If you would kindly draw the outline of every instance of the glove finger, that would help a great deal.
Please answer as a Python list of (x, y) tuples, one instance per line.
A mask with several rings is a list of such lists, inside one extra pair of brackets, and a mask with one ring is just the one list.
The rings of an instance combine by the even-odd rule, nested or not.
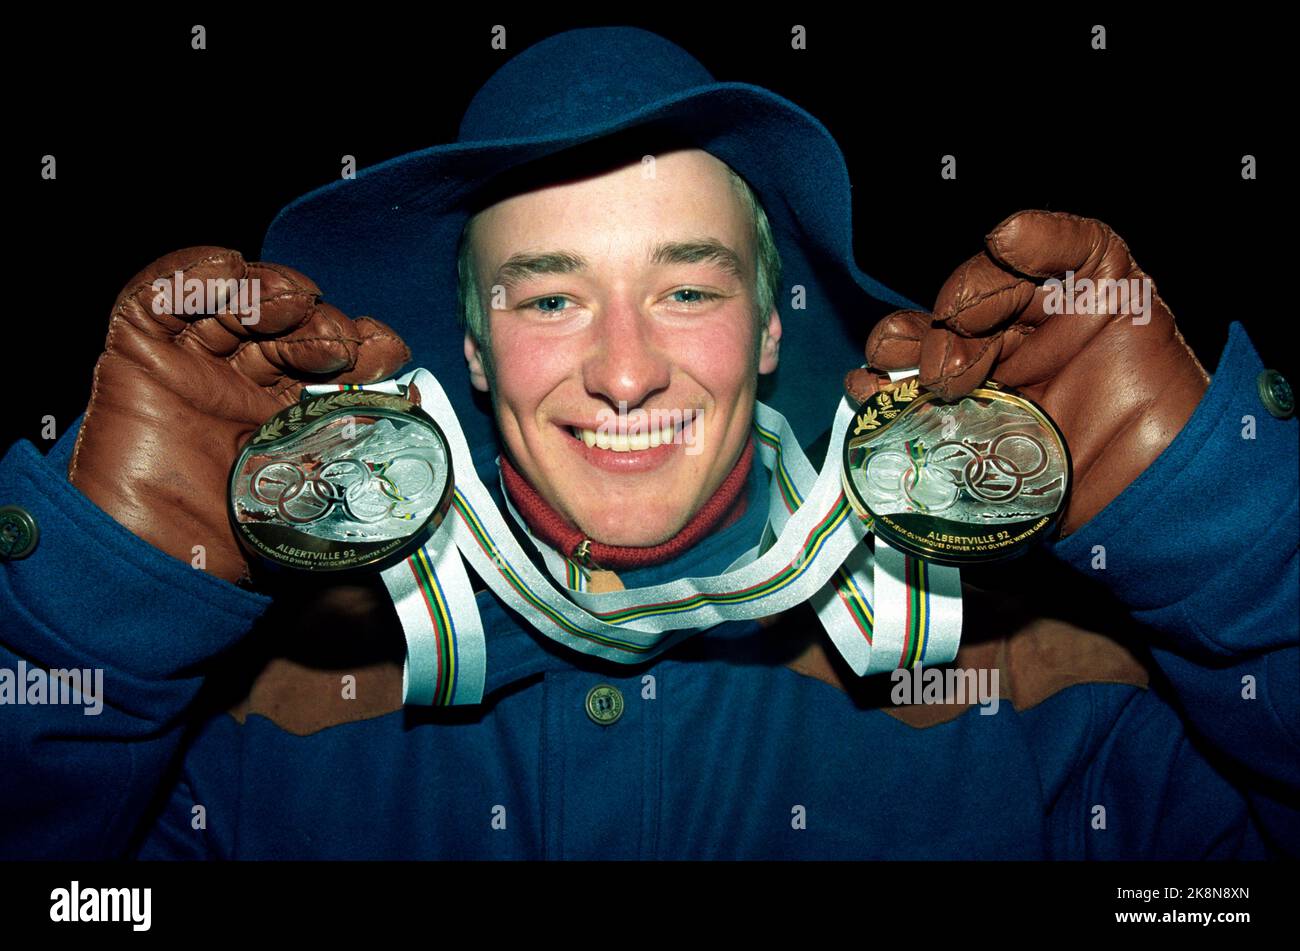
[(1000, 354), (1003, 332), (999, 331), (982, 337), (968, 337), (952, 332), (944, 326), (935, 326), (929, 331), (922, 342), (922, 351), (919, 366), (919, 381), (923, 387), (936, 393), (941, 399), (950, 400), (963, 396), (987, 380)]
[(844, 387), (845, 393), (849, 400), (859, 406), (890, 382), (888, 375), (865, 368), (855, 368), (847, 373), (844, 379)]
[(299, 328), (312, 318), (314, 306), (322, 295), (320, 288), (307, 276), (292, 268), (268, 262), (255, 262), (248, 265), (247, 284), (238, 306), (226, 306), (216, 312), (216, 319), (224, 329), (239, 338), (284, 334)]
[[(393, 376), (411, 359), (411, 352), (399, 335), (383, 322), (369, 317), (358, 317), (351, 322), (360, 336), (356, 348), (356, 359), (352, 369), (338, 376), (333, 382), (352, 384), (364, 384), (378, 382)], [(419, 403), (418, 394), (413, 401)]]
[(270, 364), (293, 376), (319, 376), (351, 370), (356, 364), (361, 335), (356, 325), (334, 306), (324, 302), (315, 302), (307, 314), (304, 322), (294, 331), (286, 335), (257, 341), (254, 345), (260, 348)]
[(1074, 271), (1081, 277), (1097, 278), (1126, 276), (1138, 270), (1126, 244), (1109, 226), (1098, 220), (1060, 212), (1029, 210), (1015, 213), (996, 226), (985, 238), (987, 250), (997, 261), (1023, 274), (1039, 278), (1062, 277), (1066, 271)]
[(195, 316), (204, 316), (217, 310), (208, 308), (209, 289), (225, 288), (230, 281), (238, 282), (247, 273), (247, 264), (238, 251), (214, 246), (196, 246), (172, 252), (152, 262), (133, 276), (115, 302), (113, 317), (125, 319), (142, 332), (154, 337), (178, 334), (190, 326)]
[(279, 387), (281, 392), (292, 389), (307, 378), (318, 383), (361, 384), (377, 382), (393, 376), (410, 358), (410, 351), (398, 335), (382, 322), (366, 317), (350, 320), (334, 307), (321, 303), (303, 327), (286, 337), (245, 344), (231, 359), (231, 363), (245, 376), (264, 387)]
[(232, 354), (240, 341), (256, 334), (277, 334), (297, 327), (309, 317), (313, 303), (322, 292), (309, 278), (292, 268), (261, 262), (250, 264), (235, 250), (200, 245), (165, 255), (134, 276), (121, 296), (114, 312), (151, 337), (186, 333), (207, 350), (225, 356)]
[(869, 334), (865, 347), (866, 361), (870, 367), (879, 370), (894, 371), (913, 368), (919, 366), (922, 339), (930, 327), (931, 319), (929, 315), (914, 310), (898, 310), (887, 315), (878, 322)]
[(942, 320), (951, 331), (967, 337), (981, 336), (998, 327), (1009, 323), (1021, 314), (1032, 301), (1037, 287), (1035, 283), (1008, 271), (984, 253), (980, 253), (959, 266), (941, 288), (934, 309), (934, 319)]

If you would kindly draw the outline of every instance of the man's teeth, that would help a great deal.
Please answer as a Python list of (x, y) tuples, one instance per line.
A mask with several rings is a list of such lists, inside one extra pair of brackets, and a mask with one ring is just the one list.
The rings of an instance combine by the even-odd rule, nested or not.
[(676, 426), (671, 424), (659, 430), (622, 435), (570, 427), (570, 431), (576, 438), (580, 439), (588, 446), (619, 452), (635, 451), (658, 447), (663, 444), (673, 442), (676, 434)]

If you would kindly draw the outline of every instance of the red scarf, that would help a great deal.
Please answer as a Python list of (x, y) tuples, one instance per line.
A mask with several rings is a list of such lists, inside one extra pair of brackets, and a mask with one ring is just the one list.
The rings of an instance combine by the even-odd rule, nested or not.
[[(601, 568), (613, 570), (643, 567), (668, 561), (682, 554), (702, 538), (731, 524), (742, 516), (747, 506), (746, 486), (754, 452), (752, 435), (733, 469), (713, 495), (675, 536), (659, 544), (647, 547), (611, 545), (592, 540), (589, 547), (590, 558)], [(509, 461), (508, 454), (501, 453), (500, 460), (505, 487), (518, 511), (537, 537), (568, 557), (587, 536), (568, 519), (553, 509)]]

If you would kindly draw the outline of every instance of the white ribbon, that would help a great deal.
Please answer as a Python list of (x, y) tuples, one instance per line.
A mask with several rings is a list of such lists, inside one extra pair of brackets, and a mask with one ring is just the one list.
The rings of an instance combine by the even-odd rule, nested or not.
[[(438, 531), (413, 556), (383, 573), (406, 634), (408, 650), (404, 676), (404, 703), (469, 704), (481, 702), (486, 666), (484, 635), (474, 596), (458, 550), (495, 594), (545, 636), (578, 651), (624, 663), (636, 663), (655, 656), (699, 630), (727, 621), (764, 618), (808, 600), (838, 650), (858, 676), (923, 663), (928, 666), (952, 661), (959, 645), (961, 621), (960, 574), (956, 568), (926, 563), (891, 549), (877, 536), (874, 553), (864, 541), (869, 531), (844, 498), (841, 475), (843, 441), (854, 410), (841, 398), (821, 472), (811, 467), (784, 416), (761, 402), (755, 402), (754, 433), (760, 459), (771, 472), (768, 519), (761, 540), (717, 576), (681, 579), (648, 587), (594, 594), (580, 588), (562, 595), (524, 553), (478, 477), (465, 437), (445, 392), (430, 372), (419, 368), (397, 379), (360, 388), (401, 394), (411, 382), (419, 388), (421, 408), (436, 420), (448, 439), (456, 482), (452, 507)], [(566, 556), (535, 537), (506, 494), (507, 507), (541, 554), (546, 568), (562, 589), (568, 589)], [(334, 390), (335, 386), (307, 387), (308, 395)], [(914, 371), (890, 375), (900, 380)]]

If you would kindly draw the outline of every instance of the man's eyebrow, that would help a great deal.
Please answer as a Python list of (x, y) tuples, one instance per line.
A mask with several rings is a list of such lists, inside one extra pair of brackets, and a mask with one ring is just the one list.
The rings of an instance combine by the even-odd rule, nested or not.
[(665, 242), (657, 245), (650, 258), (652, 264), (686, 264), (707, 262), (715, 265), (737, 278), (743, 278), (744, 272), (740, 257), (735, 251), (712, 237), (698, 240), (683, 242)]
[[(675, 241), (661, 242), (652, 249), (649, 260), (653, 264), (688, 264), (705, 262), (714, 264), (735, 277), (743, 278), (744, 270), (740, 256), (732, 249), (716, 239), (707, 238), (693, 241)], [(584, 272), (590, 267), (586, 258), (578, 252), (566, 250), (556, 250), (537, 253), (517, 253), (508, 258), (498, 269), (494, 283), (509, 287), (530, 277), (548, 274)]]
[(538, 253), (517, 253), (508, 258), (498, 269), (494, 283), (508, 287), (533, 276), (546, 274), (580, 272), (588, 269), (588, 263), (584, 257), (576, 252), (560, 250)]

